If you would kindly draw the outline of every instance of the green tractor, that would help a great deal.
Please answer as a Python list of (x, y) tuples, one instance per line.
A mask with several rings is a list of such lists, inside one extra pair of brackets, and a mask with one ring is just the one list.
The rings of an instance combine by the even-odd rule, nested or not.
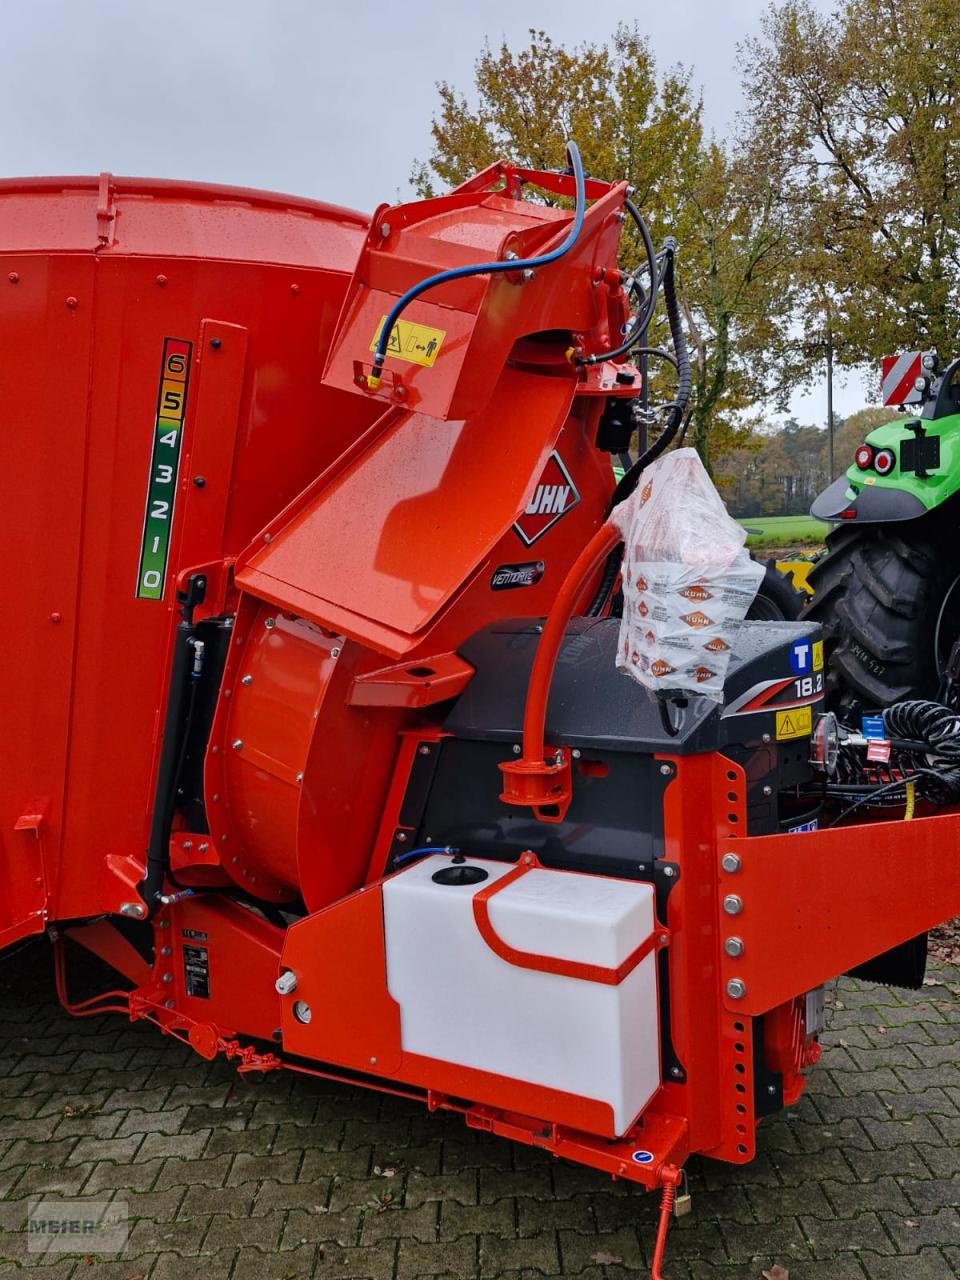
[(874, 430), (856, 450), (853, 465), (815, 500), (811, 514), (832, 524), (826, 552), (809, 575), (814, 594), (803, 615), (823, 625), (826, 646), (827, 694), (834, 707), (884, 708), (911, 698), (942, 699), (960, 683), (960, 457), (960, 360), (954, 360), (941, 374), (934, 354), (917, 352), (884, 360), (884, 402), (917, 412)]

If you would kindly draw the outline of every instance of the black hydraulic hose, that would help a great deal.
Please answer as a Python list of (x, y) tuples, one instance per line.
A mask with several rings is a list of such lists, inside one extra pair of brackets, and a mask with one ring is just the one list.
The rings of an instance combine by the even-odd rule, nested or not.
[(575, 360), (578, 365), (594, 365), (603, 361), (617, 358), (630, 352), (641, 339), (649, 325), (656, 307), (661, 277), (658, 271), (658, 259), (653, 246), (652, 238), (644, 220), (631, 200), (625, 199), (624, 206), (637, 226), (644, 244), (650, 275), (650, 287), (648, 295), (630, 331), (621, 344), (614, 348), (587, 356), (580, 356)]
[(185, 619), (177, 625), (167, 707), (146, 864), (146, 875), (138, 888), (150, 915), (155, 911), (169, 867), (169, 846), (174, 814), (177, 802), (177, 789), (184, 756), (186, 718), (192, 709), (195, 695), (197, 629), (193, 622)]
[(423, 293), (440, 285), (470, 276), (485, 274), (512, 273), (536, 269), (550, 264), (562, 257), (575, 245), (582, 231), (586, 208), (585, 177), (580, 153), (576, 143), (571, 140), (565, 144), (569, 170), (574, 178), (575, 194), (573, 220), (567, 235), (560, 245), (547, 253), (524, 259), (507, 259), (467, 265), (443, 271), (425, 278), (406, 290), (396, 301), (388, 313), (379, 334), (367, 384), (373, 391), (379, 388), (391, 334), (400, 316), (407, 306)]
[[(664, 244), (665, 264), (662, 276), (663, 295), (676, 359), (678, 383), (675, 399), (667, 408), (667, 422), (659, 437), (637, 460), (633, 467), (622, 476), (615, 489), (611, 502), (611, 511), (634, 492), (643, 471), (667, 449), (680, 430), (692, 390), (692, 371), (681, 321), (675, 278), (676, 241), (671, 237)], [(587, 616), (595, 617), (601, 614), (606, 604), (620, 568), (623, 549), (621, 542), (608, 556), (597, 592), (587, 611)]]

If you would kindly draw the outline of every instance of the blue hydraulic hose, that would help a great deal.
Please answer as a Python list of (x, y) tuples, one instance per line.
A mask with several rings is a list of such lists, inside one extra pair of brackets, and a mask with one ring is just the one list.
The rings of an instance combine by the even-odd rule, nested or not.
[(569, 232), (562, 244), (555, 249), (543, 255), (526, 259), (501, 260), (449, 269), (424, 279), (406, 291), (394, 304), (387, 316), (381, 329), (373, 359), (373, 369), (366, 382), (371, 390), (378, 390), (392, 330), (398, 319), (407, 306), (424, 292), (441, 284), (473, 275), (513, 272), (542, 267), (556, 261), (570, 250), (578, 239), (582, 229), (586, 204), (585, 179), (579, 149), (574, 141), (567, 141), (566, 153), (575, 181), (575, 202), (574, 219)]
[(456, 848), (449, 846), (439, 847), (431, 846), (429, 847), (423, 847), (408, 851), (394, 858), (393, 861), (394, 866), (398, 866), (416, 857), (439, 854), (442, 855), (452, 855), (458, 852)]

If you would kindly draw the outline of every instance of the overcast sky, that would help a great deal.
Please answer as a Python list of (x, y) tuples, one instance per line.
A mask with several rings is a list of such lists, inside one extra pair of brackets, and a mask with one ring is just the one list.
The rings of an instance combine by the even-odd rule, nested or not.
[[(608, 38), (620, 20), (639, 20), (662, 66), (682, 61), (693, 68), (695, 82), (702, 87), (709, 126), (723, 134), (740, 106), (735, 46), (756, 30), (765, 0), (682, 0), (632, 7), (610, 0), (537, 0), (524, 4), (487, 0), (441, 4), (361, 0), (85, 0), (10, 0), (3, 4), (5, 58), (0, 84), (2, 175), (112, 173), (209, 180), (303, 194), (367, 210), (409, 195), (408, 179), (413, 159), (428, 157), (430, 120), (439, 79), (468, 89), (475, 58), (485, 39), (522, 44), (529, 26), (544, 28), (559, 43)], [(825, 421), (822, 391), (797, 400), (793, 409), (806, 421)], [(846, 413), (864, 402), (858, 378), (837, 391), (837, 409)]]

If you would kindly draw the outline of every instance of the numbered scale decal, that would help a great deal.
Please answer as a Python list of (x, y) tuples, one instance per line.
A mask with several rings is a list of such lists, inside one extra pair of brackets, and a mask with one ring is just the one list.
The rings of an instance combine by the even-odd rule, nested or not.
[(191, 361), (192, 343), (167, 337), (164, 341), (161, 373), (136, 594), (138, 598), (159, 600), (163, 597), (177, 484), (186, 401)]

